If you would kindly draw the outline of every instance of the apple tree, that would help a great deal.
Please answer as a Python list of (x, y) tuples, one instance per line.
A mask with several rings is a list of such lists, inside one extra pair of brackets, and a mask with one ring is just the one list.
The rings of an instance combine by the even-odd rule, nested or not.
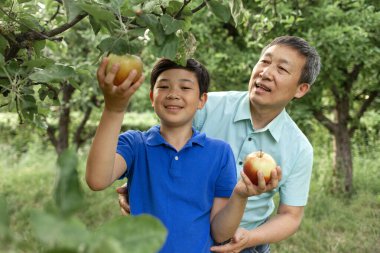
[[(110, 52), (120, 54), (124, 53), (139, 54), (148, 64), (154, 61), (155, 57), (166, 57), (182, 62), (194, 53), (196, 46), (196, 40), (191, 30), (192, 20), (197, 13), (207, 12), (227, 22), (231, 20), (235, 25), (241, 21), (243, 10), (241, 0), (226, 1), (158, 0), (145, 1), (137, 0), (126, 1), (120, 0), (111, 1), (105, 0), (5, 0), (0, 7), (0, 110), (5, 111), (13, 111), (18, 113), (20, 123), (32, 124), (46, 130), (47, 136), (59, 154), (72, 144), (78, 149), (93, 132), (89, 131), (85, 127), (90, 118), (93, 109), (100, 106), (102, 102), (96, 85), (95, 74), (97, 62), (101, 56)], [(75, 125), (71, 124), (73, 111), (81, 112), (81, 119)]]

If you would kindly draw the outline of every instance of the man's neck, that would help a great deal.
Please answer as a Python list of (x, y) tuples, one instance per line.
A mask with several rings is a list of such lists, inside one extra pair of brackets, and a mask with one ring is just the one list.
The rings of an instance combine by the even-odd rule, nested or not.
[(272, 108), (268, 108), (258, 107), (250, 105), (251, 118), (252, 120), (253, 126), (255, 130), (261, 129), (265, 127), (276, 117), (282, 112), (283, 108), (279, 109), (280, 110), (275, 110)]
[(178, 151), (182, 149), (182, 148), (187, 142), (191, 137), (193, 133), (192, 130), (191, 125), (189, 126), (174, 127), (166, 126), (161, 125), (160, 130), (160, 132), (164, 139)]

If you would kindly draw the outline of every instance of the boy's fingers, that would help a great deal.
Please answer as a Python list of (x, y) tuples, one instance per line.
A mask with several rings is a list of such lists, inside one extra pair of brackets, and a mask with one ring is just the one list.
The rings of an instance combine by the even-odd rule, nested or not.
[(115, 78), (116, 74), (119, 69), (119, 64), (116, 64), (112, 65), (111, 69), (106, 75), (104, 81), (106, 85), (113, 85), (113, 82)]
[(258, 180), (258, 187), (261, 192), (265, 191), (266, 187), (266, 184), (263, 173), (260, 171), (257, 172)]
[(101, 62), (97, 71), (97, 76), (98, 80), (102, 82), (103, 81), (104, 81), (107, 64), (108, 64), (109, 60), (106, 56), (105, 58), (103, 58)]

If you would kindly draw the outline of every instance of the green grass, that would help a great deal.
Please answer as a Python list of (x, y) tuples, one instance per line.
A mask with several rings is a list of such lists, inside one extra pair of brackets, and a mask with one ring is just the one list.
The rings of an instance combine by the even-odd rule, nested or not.
[[(290, 238), (277, 244), (272, 244), (272, 252), (295, 252), (299, 253), (320, 252), (339, 253), (350, 252), (378, 252), (380, 245), (380, 194), (378, 162), (377, 154), (379, 150), (363, 153), (355, 151), (354, 164), (355, 164), (354, 177), (355, 194), (351, 199), (339, 198), (331, 196), (326, 189), (326, 181), (331, 169), (331, 156), (318, 149), (316, 153), (315, 164), (308, 205), (305, 210), (305, 216), (301, 227), (297, 233)], [(29, 144), (29, 152), (15, 150), (11, 147), (0, 143), (0, 195), (5, 196), (9, 208), (11, 229), (14, 236), (12, 245), (4, 248), (0, 247), (0, 252), (39, 252), (40, 247), (33, 237), (29, 223), (29, 217), (32, 210), (47, 208), (53, 204), (52, 194), (55, 182), (56, 164), (56, 156), (53, 149), (43, 144)], [(80, 179), (85, 193), (84, 204), (85, 208), (76, 215), (90, 228), (95, 228), (113, 217), (120, 215), (117, 197), (114, 189), (123, 182), (116, 182), (113, 186), (102, 192), (92, 192), (86, 186), (84, 180), (84, 171), (86, 150), (78, 154), (80, 160), (79, 167)]]

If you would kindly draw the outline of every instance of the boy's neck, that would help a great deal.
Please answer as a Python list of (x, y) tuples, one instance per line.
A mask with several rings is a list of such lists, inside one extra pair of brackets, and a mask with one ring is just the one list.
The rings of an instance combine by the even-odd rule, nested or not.
[(160, 132), (164, 139), (178, 151), (182, 149), (182, 148), (187, 142), (191, 137), (193, 133), (191, 126), (172, 127), (168, 126), (161, 125), (160, 128)]

